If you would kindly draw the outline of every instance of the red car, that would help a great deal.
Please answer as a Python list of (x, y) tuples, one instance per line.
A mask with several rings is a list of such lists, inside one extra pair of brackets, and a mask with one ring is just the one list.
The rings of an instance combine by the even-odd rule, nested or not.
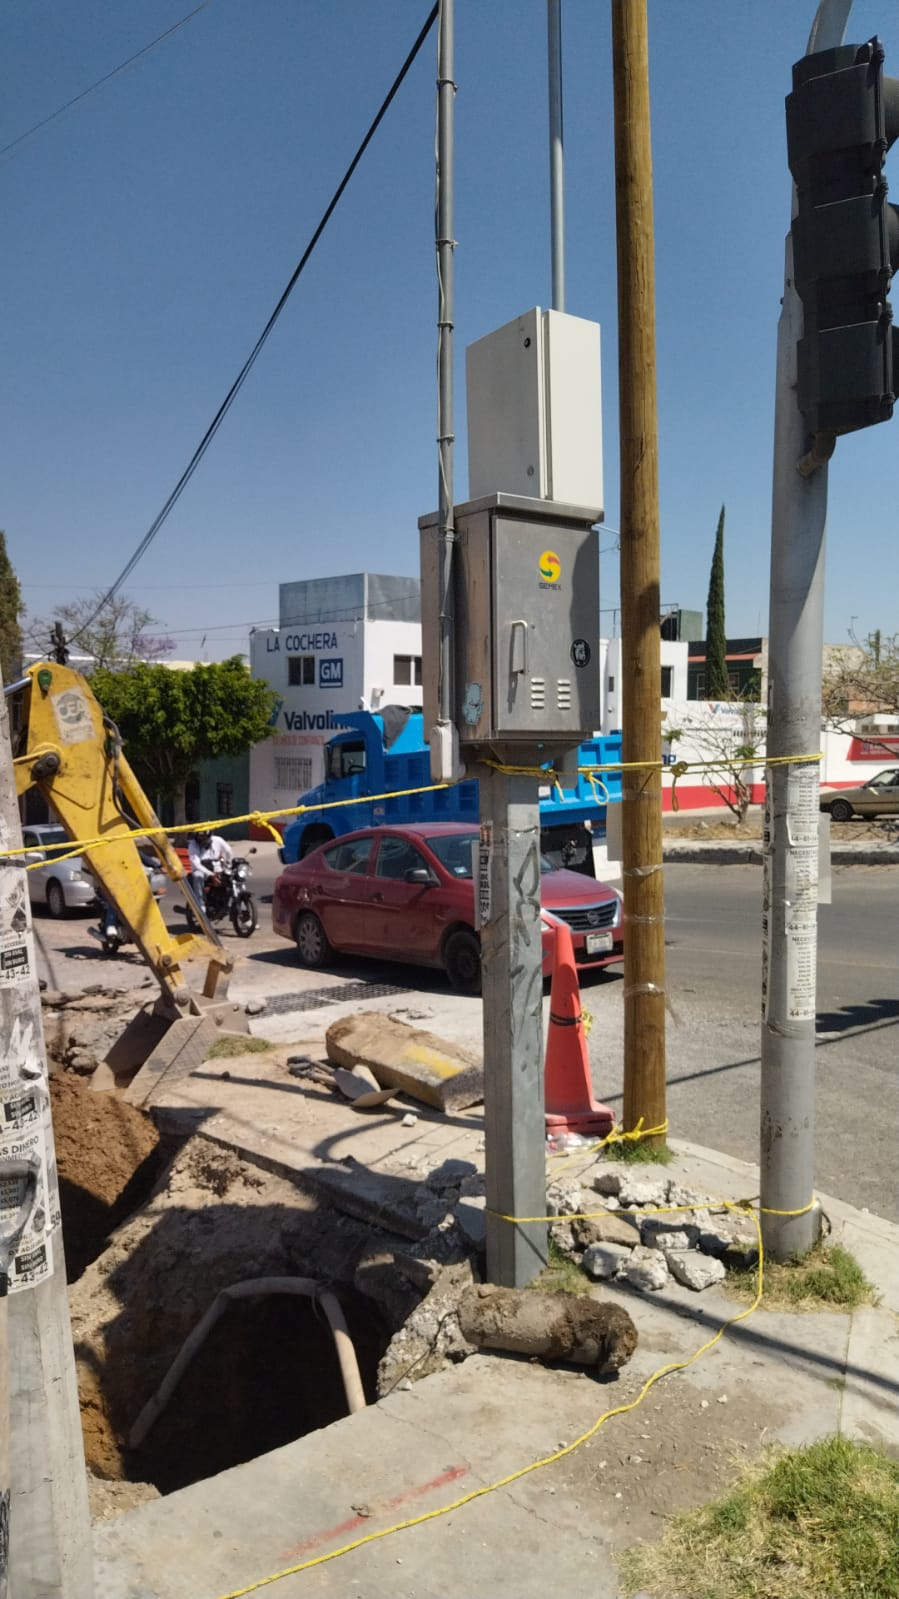
[[(338, 951), (444, 968), (454, 989), (463, 993), (480, 993), (480, 944), (475, 924), (472, 866), (478, 831), (462, 823), (423, 823), (361, 830), (322, 845), (285, 870), (273, 885), (272, 924), (275, 932), (296, 942), (300, 963), (309, 968), (323, 967)], [(541, 893), (543, 909), (570, 925), (577, 964), (590, 969), (623, 960), (622, 898), (615, 889), (579, 873), (554, 867), (542, 856)], [(542, 925), (544, 977), (551, 975), (554, 937), (551, 921)]]

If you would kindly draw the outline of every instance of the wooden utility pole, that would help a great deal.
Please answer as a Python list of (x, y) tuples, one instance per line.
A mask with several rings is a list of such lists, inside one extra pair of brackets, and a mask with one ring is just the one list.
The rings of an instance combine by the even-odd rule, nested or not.
[[(22, 857), (0, 857), (0, 1269), (9, 1280), (9, 1297), (0, 1300), (0, 1593), (15, 1599), (91, 1599), (93, 1588), (90, 1518), (61, 1232), (59, 1194), (29, 896)], [(22, 843), (5, 696), (0, 682), (0, 851), (18, 849)]]
[[(647, 1129), (663, 1125), (666, 1115), (664, 907), (662, 871), (660, 591), (653, 211), (646, 0), (612, 0), (619, 344), (620, 471), (623, 780), (622, 827), (625, 936), (624, 985), (624, 1127), (631, 1131), (641, 1119)], [(627, 769), (644, 761), (645, 769)]]

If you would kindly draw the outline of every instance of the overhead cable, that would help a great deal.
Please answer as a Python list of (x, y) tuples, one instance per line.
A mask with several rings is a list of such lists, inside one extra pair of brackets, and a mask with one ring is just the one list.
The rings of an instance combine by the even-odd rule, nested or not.
[(196, 470), (274, 327), (323, 232), (369, 144), (418, 54), (438, 14), (439, 6), (436, 0), (427, 19), (368, 129), (254, 347), (226, 395), (180, 478), (124, 568), (81, 629), (73, 636), (72, 643), (81, 637), (125, 582), (147, 550)]
[(94, 94), (101, 88), (182, 27), (210, 4), (212, 0), (202, 0), (194, 9), (162, 33), (53, 112), (41, 119), (5, 146), (0, 147), (0, 158), (5, 157), (50, 124), (62, 117), (65, 113)]

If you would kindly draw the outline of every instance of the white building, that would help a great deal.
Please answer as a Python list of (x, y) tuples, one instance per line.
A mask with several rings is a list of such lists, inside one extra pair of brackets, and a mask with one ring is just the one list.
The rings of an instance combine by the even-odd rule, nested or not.
[(418, 578), (359, 573), (344, 576), (284, 583), (279, 586), (279, 627), (250, 632), (250, 669), (253, 676), (266, 680), (278, 695), (273, 736), (252, 749), (250, 763), (250, 808), (268, 810), (294, 805), (298, 796), (324, 779), (323, 748), (335, 729), (334, 713), (398, 704), (422, 708), (421, 667), (420, 584)]
[[(622, 728), (622, 639), (616, 638), (609, 640), (600, 640), (602, 732), (609, 733)], [(687, 700), (688, 651), (688, 642), (661, 639), (661, 700)]]

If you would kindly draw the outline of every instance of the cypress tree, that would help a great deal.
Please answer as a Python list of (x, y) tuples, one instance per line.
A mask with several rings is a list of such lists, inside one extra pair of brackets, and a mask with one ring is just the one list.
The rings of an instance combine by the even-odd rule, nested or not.
[(711, 700), (723, 700), (729, 698), (730, 690), (726, 652), (723, 540), (725, 515), (725, 508), (722, 504), (718, 523), (708, 591), (706, 639), (706, 697)]
[(24, 611), (19, 582), (8, 556), (5, 533), (0, 530), (0, 671), (4, 682), (10, 682), (20, 674), (22, 661), (22, 632), (19, 620)]

